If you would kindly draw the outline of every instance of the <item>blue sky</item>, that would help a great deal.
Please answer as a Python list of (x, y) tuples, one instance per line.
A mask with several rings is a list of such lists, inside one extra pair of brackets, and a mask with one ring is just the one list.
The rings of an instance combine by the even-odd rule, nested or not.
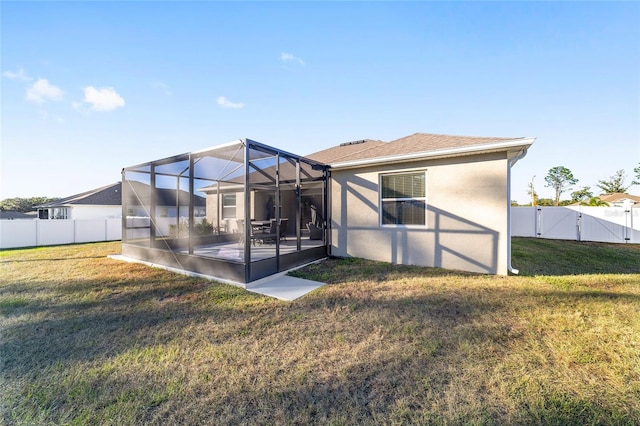
[[(539, 196), (552, 198), (553, 190), (544, 187), (544, 177), (551, 167), (562, 165), (572, 170), (579, 183), (597, 192), (596, 183), (624, 168), (630, 182), (640, 157), (640, 2), (387, 2), (1, 2), (1, 197), (66, 196), (116, 182), (123, 167), (248, 137), (303, 156), (342, 142), (367, 138), (389, 141), (418, 132), (479, 136), (538, 137), (527, 156), (513, 167), (512, 198), (527, 203), (527, 185), (533, 178)], [(640, 195), (640, 186), (633, 186), (629, 192)]]

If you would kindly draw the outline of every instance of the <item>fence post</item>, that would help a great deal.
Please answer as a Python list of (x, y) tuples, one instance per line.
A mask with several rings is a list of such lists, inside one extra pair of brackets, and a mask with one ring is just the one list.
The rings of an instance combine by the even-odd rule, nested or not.
[(625, 216), (624, 239), (625, 243), (629, 243), (631, 239), (630, 236), (632, 232), (633, 226), (633, 216), (632, 211), (630, 205), (629, 207), (625, 206), (625, 211), (624, 209)]
[(540, 238), (542, 234), (542, 210), (539, 206), (537, 209), (536, 207), (536, 215), (535, 220), (536, 218), (535, 229), (535, 236), (536, 238)]
[(582, 211), (579, 211), (577, 217), (577, 221), (576, 225), (577, 229), (577, 241), (580, 242), (581, 240), (582, 220)]

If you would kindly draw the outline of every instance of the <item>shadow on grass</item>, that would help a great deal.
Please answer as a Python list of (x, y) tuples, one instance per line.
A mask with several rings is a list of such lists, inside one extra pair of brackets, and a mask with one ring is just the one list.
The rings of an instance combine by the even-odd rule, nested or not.
[[(232, 303), (212, 304), (206, 302), (210, 284), (200, 280), (178, 277), (177, 283), (169, 281), (168, 286), (157, 278), (107, 283), (103, 281), (85, 280), (71, 281), (51, 289), (54, 295), (43, 300), (20, 297), (21, 303), (7, 303), (2, 314), (7, 319), (13, 317), (19, 319), (3, 327), (0, 345), (0, 356), (3, 374), (20, 375), (56, 364), (77, 361), (90, 361), (114, 356), (127, 350), (135, 345), (158, 344), (158, 339), (168, 338), (190, 324), (210, 321), (214, 322), (226, 320)], [(255, 297), (238, 288), (224, 286), (227, 301)], [(3, 286), (3, 293), (10, 294), (20, 285)], [(176, 278), (169, 273), (167, 279)], [(41, 289), (35, 282), (34, 287)]]
[[(468, 380), (478, 380), (469, 376), (468, 365), (458, 357), (445, 353), (425, 355), (409, 346), (406, 352), (393, 351), (353, 364), (330, 376), (307, 371), (292, 380), (290, 386), (252, 388), (248, 386), (239, 391), (229, 393), (216, 404), (205, 406), (197, 412), (180, 413), (170, 420), (176, 423), (208, 424), (214, 419), (217, 424), (347, 424), (370, 425), (386, 424), (411, 425), (473, 424), (477, 425), (530, 424), (577, 425), (618, 423), (614, 419), (638, 419), (638, 412), (628, 418), (623, 411), (597, 400), (591, 400), (562, 390), (546, 389), (536, 396), (536, 401), (513, 398), (508, 415), (503, 402), (484, 389), (485, 383), (465, 383), (461, 376), (466, 375)], [(446, 348), (454, 352), (456, 347)]]
[[(505, 418), (505, 402), (487, 391), (495, 365), (512, 350), (512, 344), (527, 332), (512, 322), (501, 320), (512, 317), (514, 309), (535, 311), (552, 299), (572, 307), (577, 302), (588, 305), (613, 298), (634, 303), (640, 302), (638, 294), (602, 292), (569, 293), (560, 290), (490, 289), (491, 297), (487, 297), (487, 289), (469, 287), (450, 294), (443, 291), (426, 291), (420, 296), (375, 299), (376, 286), (349, 295), (348, 285), (335, 284), (288, 307), (286, 316), (271, 326), (290, 336), (291, 343), (282, 348), (284, 353), (306, 339), (318, 342), (304, 355), (319, 358), (318, 362), (307, 363), (305, 367), (293, 365), (291, 371), (280, 371), (289, 379), (286, 386), (272, 385), (278, 378), (266, 377), (267, 385), (255, 387), (249, 377), (245, 386), (229, 394), (217, 404), (195, 414), (196, 423), (215, 418), (226, 424), (446, 424), (606, 424), (626, 413), (598, 397), (592, 400), (552, 386), (535, 395), (510, 395), (509, 403), (517, 407)], [(332, 363), (341, 364), (335, 360), (323, 360), (322, 356), (333, 343), (334, 338), (345, 352), (367, 347), (360, 355), (349, 357), (349, 361), (332, 369)], [(313, 327), (313, 320), (326, 322), (317, 336), (310, 336), (305, 327)], [(637, 407), (630, 418), (640, 419)], [(349, 333), (350, 328), (365, 328), (359, 332)], [(320, 334), (329, 335), (329, 339), (319, 338)], [(508, 389), (511, 384), (505, 383), (500, 386)]]

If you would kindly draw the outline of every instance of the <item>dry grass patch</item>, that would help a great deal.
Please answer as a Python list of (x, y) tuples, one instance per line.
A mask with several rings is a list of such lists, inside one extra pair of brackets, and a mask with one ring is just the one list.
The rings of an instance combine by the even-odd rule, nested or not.
[[(296, 274), (330, 284), (291, 304), (246, 292), (241, 289), (104, 258), (120, 249), (115, 243), (5, 251), (0, 254), (0, 362), (3, 393), (0, 419), (8, 424), (518, 424), (639, 424), (640, 416), (640, 272), (565, 275), (522, 271), (531, 276), (499, 277), (393, 265), (356, 259), (333, 259), (301, 269)], [(518, 240), (518, 251), (537, 250), (536, 241)], [(640, 252), (633, 247), (622, 256), (634, 256), (640, 266)]]

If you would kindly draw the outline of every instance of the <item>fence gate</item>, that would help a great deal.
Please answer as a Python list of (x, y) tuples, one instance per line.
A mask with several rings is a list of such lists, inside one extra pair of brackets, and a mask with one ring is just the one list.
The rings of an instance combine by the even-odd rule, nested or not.
[(532, 237), (541, 238), (586, 241), (622, 243), (640, 243), (640, 207), (603, 207), (581, 206), (551, 207), (541, 207), (513, 207), (511, 211), (511, 222), (512, 236)]

